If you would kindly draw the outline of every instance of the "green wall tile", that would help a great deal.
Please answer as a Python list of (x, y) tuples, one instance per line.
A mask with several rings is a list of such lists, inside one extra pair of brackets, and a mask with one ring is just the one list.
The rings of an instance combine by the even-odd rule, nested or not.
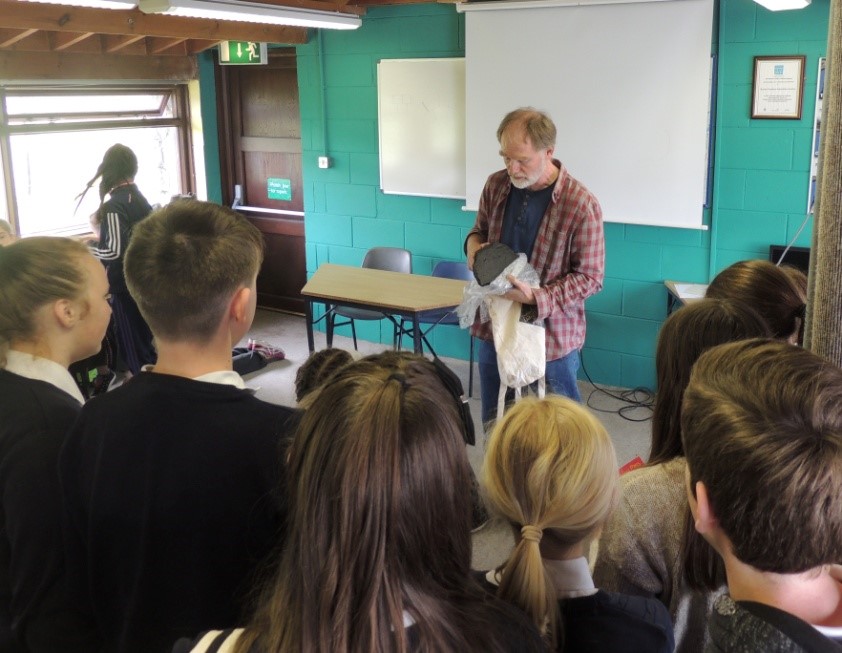
[(476, 218), (476, 213), (462, 210), (464, 204), (464, 200), (439, 199), (433, 198), (430, 203), (431, 215), (431, 222), (438, 224), (443, 224), (472, 227)]
[(364, 87), (340, 87), (332, 88), (327, 96), (326, 107), (326, 113), (328, 121), (339, 120), (360, 116), (377, 115), (377, 95), (375, 86), (366, 86)]
[(729, 208), (738, 209), (742, 208), (745, 200), (746, 188), (746, 171), (742, 170), (734, 170), (724, 169), (719, 172), (719, 187), (717, 200), (720, 208)]
[(430, 276), (432, 273), (434, 257), (432, 257), (413, 254), (412, 261), (412, 270), (414, 274), (420, 274)]
[(590, 347), (587, 342), (581, 353), (581, 366), (579, 370), (578, 378), (584, 380), (589, 376), (594, 382), (620, 387), (621, 383), (621, 356), (618, 352)]
[(406, 245), (413, 253), (452, 260), (459, 260), (461, 251), (462, 243), (460, 239), (460, 230), (456, 227), (439, 225), (412, 223), (406, 223)]
[(648, 283), (629, 281), (624, 281), (622, 292), (622, 314), (626, 316), (651, 320), (662, 321), (666, 318), (667, 291), (663, 283)]
[(706, 283), (708, 279), (709, 259), (709, 250), (705, 248), (697, 248), (665, 246), (662, 250), (662, 272), (664, 280), (670, 280), (701, 283)]
[(604, 235), (606, 242), (617, 240), (622, 240), (624, 237), (626, 225), (618, 223), (604, 223)]
[(347, 216), (314, 213), (305, 216), (305, 238), (307, 242), (311, 242), (335, 245), (345, 245), (350, 246), (352, 242), (351, 218)]
[(828, 24), (829, 0), (815, 0), (805, 8), (794, 11), (786, 12), (787, 16), (782, 16), (780, 12), (774, 12), (757, 9), (756, 34), (758, 40), (782, 40), (786, 41), (806, 39), (810, 40), (815, 38), (817, 29), (821, 29), (826, 33)]
[(755, 37), (755, 17), (757, 12), (763, 10), (752, 0), (731, 0), (719, 3), (720, 14), (721, 34), (726, 42), (753, 41)]
[(758, 259), (768, 260), (768, 246), (764, 248), (753, 250), (735, 250), (719, 249), (715, 268), (712, 275), (712, 278), (721, 271), (734, 263), (745, 260)]
[(587, 346), (596, 348), (633, 354), (640, 356), (653, 356), (655, 344), (660, 326), (659, 322), (615, 315), (610, 315), (599, 313), (589, 313), (588, 318), (588, 327)]
[(784, 239), (788, 222), (785, 214), (764, 212), (760, 213), (746, 211), (742, 212), (722, 211), (720, 215), (721, 225), (719, 232), (719, 246), (726, 249), (749, 251), (766, 247), (770, 242)]
[(701, 236), (702, 230), (696, 229), (688, 229), (634, 225), (626, 225), (625, 234), (625, 240), (629, 242), (640, 242), (656, 244), (684, 245), (689, 246), (699, 246), (701, 243)]
[(794, 245), (806, 247), (811, 246), (813, 223), (814, 219), (812, 215), (806, 216), (803, 214), (788, 215), (786, 241), (788, 243), (794, 238), (805, 219), (807, 220), (807, 225), (803, 228)]
[(718, 118), (719, 124), (724, 127), (740, 127), (747, 128), (755, 122), (750, 120), (751, 96), (751, 79), (742, 84), (734, 84), (726, 86), (725, 92), (721, 94), (720, 101), (721, 109)]
[(379, 155), (372, 153), (350, 153), (350, 179), (351, 183), (356, 184), (378, 186), (380, 177), (379, 168)]
[(317, 250), (317, 245), (313, 242), (307, 242), (305, 245), (306, 269), (308, 272), (316, 270), (319, 266)]
[(357, 267), (361, 267), (366, 251), (365, 249), (330, 245), (328, 253), (328, 260), (327, 262), (340, 265), (345, 265)]
[[(437, 325), (428, 336), (428, 340), (432, 336), (432, 343), (438, 356), (455, 358), (463, 360), (468, 360), (470, 351), (469, 337), (469, 332), (453, 325)], [(474, 386), (474, 396), (479, 396), (479, 379), (475, 369)], [(476, 349), (475, 351), (475, 363), (476, 361)], [(467, 385), (464, 390), (467, 392)]]
[(329, 155), (335, 151), (354, 152), (364, 152), (377, 153), (377, 136), (375, 115), (368, 119), (338, 119), (328, 120), (328, 129)]
[(593, 311), (612, 314), (620, 314), (622, 311), (622, 297), (623, 281), (620, 279), (605, 277), (602, 290), (598, 293), (586, 299), (586, 310), (589, 312)]
[[(401, 48), (404, 53), (422, 53), (426, 55), (430, 53), (457, 53), (461, 46), (458, 29), (454, 29), (453, 16), (447, 15), (439, 16), (421, 16), (402, 21), (401, 28), (403, 36)], [(455, 15), (455, 7), (452, 9)]]
[(801, 209), (806, 206), (808, 181), (808, 176), (805, 172), (797, 171), (773, 171), (751, 170), (746, 173), (746, 195), (745, 208), (750, 210), (767, 211), (793, 212)]
[(431, 214), (430, 204), (431, 198), (395, 195), (377, 192), (376, 199), (378, 215), (386, 218), (403, 220), (409, 222), (429, 222)]
[[(803, 129), (794, 132), (793, 155), (793, 159), (790, 167), (792, 170), (809, 171), (812, 158), (811, 153), (813, 133), (811, 126), (809, 129)], [(815, 107), (811, 107), (808, 115), (805, 110), (805, 116), (809, 115), (812, 119)]]
[(628, 388), (646, 388), (651, 390), (655, 388), (656, 384), (656, 379), (654, 358), (650, 357), (644, 357), (621, 354), (621, 381), (620, 386)]
[(349, 157), (348, 153), (335, 153), (330, 157), (331, 161), (331, 167), (326, 169), (322, 169), (318, 167), (318, 161), (319, 155), (310, 152), (302, 153), (302, 170), (306, 178), (314, 182), (321, 183), (350, 183), (351, 179), (351, 175)]
[(326, 211), (332, 213), (339, 213), (366, 216), (373, 216), (377, 215), (375, 195), (376, 189), (372, 186), (365, 186), (345, 184), (325, 184)]
[(404, 223), (400, 221), (387, 220), (379, 218), (368, 218), (356, 217), (352, 219), (353, 237), (353, 246), (368, 250), (373, 247), (393, 247), (404, 248), (405, 243), (404, 234)]
[(324, 59), (325, 81), (331, 88), (331, 95), (333, 95), (334, 87), (353, 86), (373, 86), (376, 80), (372, 74), (372, 57), (368, 54), (353, 55), (349, 54), (341, 55), (326, 55)]
[(662, 280), (660, 260), (660, 246), (643, 243), (621, 242), (612, 242), (606, 249), (606, 261), (605, 270), (606, 276), (645, 281), (655, 281)]
[(794, 140), (794, 132), (790, 130), (777, 129), (772, 137), (767, 130), (762, 130), (738, 128), (722, 128), (719, 150), (720, 161), (723, 167), (769, 170), (786, 170), (791, 166)]

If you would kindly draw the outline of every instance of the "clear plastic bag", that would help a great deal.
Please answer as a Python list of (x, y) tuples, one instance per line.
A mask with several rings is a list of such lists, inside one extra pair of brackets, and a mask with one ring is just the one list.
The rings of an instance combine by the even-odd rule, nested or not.
[(480, 309), (480, 321), (484, 323), (490, 319), (484, 300), (486, 297), (502, 295), (513, 287), (507, 277), (511, 275), (532, 287), (539, 287), (540, 279), (536, 271), (528, 262), (526, 255), (521, 253), (515, 261), (505, 268), (501, 274), (486, 286), (480, 286), (475, 280), (471, 280), (467, 285), (464, 291), (462, 303), (456, 309), (461, 328), (467, 328), (471, 326), (475, 319), (477, 309)]

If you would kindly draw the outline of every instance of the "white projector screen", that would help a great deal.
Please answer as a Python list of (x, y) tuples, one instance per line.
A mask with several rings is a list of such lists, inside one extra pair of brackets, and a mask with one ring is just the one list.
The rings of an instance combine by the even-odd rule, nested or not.
[(476, 211), (486, 176), (503, 167), (496, 138), (497, 125), (508, 110), (527, 105), (547, 111), (558, 127), (556, 157), (599, 198), (606, 221), (701, 229), (705, 190), (710, 99), (710, 73), (713, 0), (669, 0), (616, 4), (586, 4), (546, 6), (546, 2), (462, 3), (456, 9), (466, 12), (466, 209)]

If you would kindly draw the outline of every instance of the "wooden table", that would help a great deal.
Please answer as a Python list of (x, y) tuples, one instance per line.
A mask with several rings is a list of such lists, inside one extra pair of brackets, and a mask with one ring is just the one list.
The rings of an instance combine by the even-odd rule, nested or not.
[[(422, 312), (433, 309), (451, 309), (461, 303), (466, 281), (331, 264), (322, 264), (301, 291), (306, 307), (306, 320), (309, 351), (314, 352), (313, 317), (312, 303), (317, 302), (326, 306), (337, 305), (380, 311), (413, 319), (413, 344), (415, 353), (422, 353), (422, 343), (419, 316)], [(328, 321), (327, 344), (332, 347), (332, 330)]]

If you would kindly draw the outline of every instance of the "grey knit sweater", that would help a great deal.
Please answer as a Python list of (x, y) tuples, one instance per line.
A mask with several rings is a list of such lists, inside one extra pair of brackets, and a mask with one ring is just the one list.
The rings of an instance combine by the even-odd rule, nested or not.
[(610, 591), (657, 598), (668, 608), (674, 624), (676, 653), (695, 653), (703, 651), (707, 642), (707, 624), (715, 598), (725, 590), (724, 586), (714, 593), (708, 595), (692, 591), (684, 584), (680, 551), (684, 517), (687, 504), (685, 489), (685, 459), (681, 457), (664, 463), (639, 469), (624, 475), (621, 480), (622, 492), (619, 506), (604, 528), (600, 542), (593, 574), (595, 585)]

